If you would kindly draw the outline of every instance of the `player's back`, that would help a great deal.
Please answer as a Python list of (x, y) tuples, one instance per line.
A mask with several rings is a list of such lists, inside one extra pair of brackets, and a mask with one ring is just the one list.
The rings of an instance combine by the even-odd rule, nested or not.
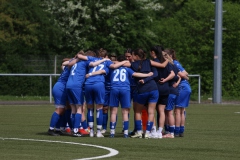
[(130, 68), (124, 67), (120, 67), (117, 69), (111, 70), (110, 73), (111, 84), (112, 88), (125, 88), (130, 89), (130, 84), (129, 77), (131, 77), (134, 72), (134, 70), (133, 72)]
[(76, 63), (71, 67), (71, 69), (70, 74), (68, 79), (67, 86), (65, 87), (69, 88), (82, 87), (83, 84), (85, 80), (86, 70), (88, 65), (87, 61), (80, 61)]
[(60, 83), (66, 84), (67, 83), (70, 72), (70, 69), (68, 67), (64, 67), (64, 68), (60, 76), (61, 77), (59, 77), (57, 82), (62, 82)]
[[(85, 84), (89, 85), (101, 82), (105, 83), (103, 82), (105, 82), (105, 78), (103, 74), (98, 74), (100, 75), (95, 75), (91, 76), (88, 78), (86, 80)], [(93, 67), (89, 67), (88, 69), (88, 73), (92, 73), (100, 70), (105, 70), (105, 71), (107, 70), (106, 63), (107, 62), (104, 62), (102, 63), (97, 66)], [(95, 58), (96, 59), (93, 61), (97, 61), (101, 59), (99, 58)]]

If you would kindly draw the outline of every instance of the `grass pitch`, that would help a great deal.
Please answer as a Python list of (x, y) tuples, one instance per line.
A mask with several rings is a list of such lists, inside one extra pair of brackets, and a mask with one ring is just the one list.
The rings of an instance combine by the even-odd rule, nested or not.
[[(120, 152), (118, 155), (105, 159), (117, 160), (121, 159), (152, 160), (203, 160), (226, 160), (240, 160), (240, 105), (224, 105), (202, 104), (190, 104), (187, 113), (185, 130), (185, 134), (183, 138), (165, 139), (134, 139), (130, 138), (126, 139), (122, 138), (121, 130), (122, 122), (120, 113), (119, 115), (115, 138), (108, 138), (110, 133), (106, 133), (106, 138), (100, 138), (60, 136), (55, 137), (47, 135), (50, 118), (54, 109), (54, 105), (4, 105), (0, 105), (0, 160), (37, 160), (39, 159), (56, 160), (81, 159), (105, 155), (110, 151), (103, 149), (89, 146), (85, 146), (74, 144), (59, 143), (56, 141), (88, 144), (102, 146), (114, 149)], [(41, 141), (36, 141), (9, 139), (6, 138), (13, 138), (39, 140), (49, 140), (49, 142)], [(131, 112), (130, 123), (130, 130), (133, 129), (133, 115)]]

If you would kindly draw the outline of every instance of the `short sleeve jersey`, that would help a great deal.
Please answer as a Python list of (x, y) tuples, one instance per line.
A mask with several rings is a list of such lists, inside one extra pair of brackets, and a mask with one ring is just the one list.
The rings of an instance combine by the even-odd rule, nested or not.
[[(86, 79), (85, 84), (88, 85), (103, 82), (101, 83), (105, 83), (105, 78), (103, 74), (99, 74), (101, 75), (96, 75), (90, 76), (90, 77)], [(97, 66), (93, 67), (89, 66), (88, 69), (88, 73), (97, 72), (95, 71), (104, 70), (107, 72), (109, 71), (108, 70), (106, 66), (106, 62), (104, 62), (102, 63)], [(92, 62), (94, 62), (102, 59), (100, 58), (92, 57), (88, 56), (88, 65)], [(109, 73), (105, 73), (107, 74)]]
[[(156, 83), (158, 84), (159, 94), (162, 95), (168, 95), (169, 93), (169, 81), (166, 82), (162, 84), (157, 82), (163, 78), (167, 78), (173, 69), (171, 64), (169, 63), (168, 63), (165, 68), (157, 68), (158, 74), (158, 75), (155, 79)], [(157, 59), (154, 59), (154, 61), (159, 62), (161, 62)]]
[(88, 65), (87, 61), (82, 60), (80, 61), (79, 61), (72, 66), (71, 69), (66, 88), (73, 88), (78, 87), (82, 88), (82, 86), (85, 80), (86, 70)]
[[(109, 68), (112, 63), (113, 65), (113, 62), (109, 60), (104, 62), (106, 62), (106, 68), (108, 68), (108, 70), (109, 74), (105, 75), (105, 87), (106, 89), (110, 89), (111, 87), (110, 73), (109, 69), (111, 68)], [(105, 71), (107, 72), (106, 69)]]
[(178, 81), (179, 77), (177, 76), (179, 71), (179, 70), (176, 65), (172, 64), (171, 63), (174, 73), (175, 73), (175, 77), (169, 81), (170, 90), (170, 94), (173, 94), (178, 95), (178, 87), (176, 88), (173, 87), (173, 84)]
[[(174, 65), (176, 65), (180, 72), (186, 71), (185, 70), (180, 63), (181, 62), (176, 61), (178, 60), (173, 60)], [(181, 83), (182, 81), (186, 81), (188, 80), (182, 79), (181, 78)]]
[(66, 84), (67, 83), (70, 72), (70, 70), (67, 66), (65, 67), (64, 68), (60, 76), (57, 81), (58, 82), (62, 82), (60, 83)]
[(111, 87), (114, 88), (129, 89), (130, 91), (130, 83), (129, 78), (131, 78), (134, 72), (133, 70), (127, 67), (119, 67), (118, 69), (110, 70), (110, 77), (111, 83)]
[[(146, 59), (141, 61), (142, 60), (135, 61), (131, 63), (131, 67), (133, 71), (143, 73), (147, 73), (152, 72), (152, 68), (150, 60)], [(138, 82), (138, 81), (142, 79), (143, 78), (135, 78), (137, 82), (137, 84), (138, 93), (141, 93), (150, 92), (154, 90), (157, 90), (158, 89), (155, 81), (153, 80), (155, 79), (150, 80), (143, 84), (139, 83)]]

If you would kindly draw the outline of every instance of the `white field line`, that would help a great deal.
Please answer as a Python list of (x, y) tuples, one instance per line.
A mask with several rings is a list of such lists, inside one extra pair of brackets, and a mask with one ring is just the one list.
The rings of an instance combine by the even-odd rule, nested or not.
[(119, 152), (117, 150), (110, 148), (96, 145), (86, 144), (81, 143), (69, 142), (59, 141), (43, 140), (33, 139), (29, 139), (13, 138), (6, 138), (0, 137), (0, 139), (5, 140), (12, 140), (27, 141), (43, 142), (54, 143), (70, 144), (77, 145), (87, 146), (94, 147), (104, 149), (109, 151), (110, 153), (106, 155), (94, 157), (87, 158), (75, 159), (76, 160), (87, 160), (98, 159), (110, 157), (117, 155)]

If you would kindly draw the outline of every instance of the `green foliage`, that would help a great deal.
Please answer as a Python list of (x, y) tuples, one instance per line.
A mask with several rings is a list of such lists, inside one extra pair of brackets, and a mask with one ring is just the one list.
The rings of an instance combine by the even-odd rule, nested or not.
[(1, 1), (0, 10), (1, 14), (0, 15), (0, 51), (3, 55), (2, 60), (4, 60), (4, 55), (16, 53), (23, 55), (32, 54), (41, 54), (39, 53), (49, 54), (58, 49), (58, 44), (60, 40), (60, 33), (56, 26), (54, 26), (49, 13), (45, 12), (43, 7), (40, 6), (41, 2), (40, 0), (11, 0), (7, 1), (3, 0)]
[[(202, 94), (211, 94), (213, 85), (213, 66), (214, 44), (214, 31), (210, 29), (214, 27), (214, 22), (210, 21), (214, 18), (215, 9), (211, 1), (204, 0), (206, 1), (191, 0), (193, 1), (185, 2), (181, 9), (174, 13), (172, 13), (172, 17), (163, 18), (159, 22), (158, 34), (163, 37), (161, 41), (164, 46), (175, 49), (177, 52), (177, 56), (184, 67), (190, 74), (200, 74), (202, 83), (201, 90), (202, 88)], [(239, 50), (240, 36), (238, 27), (239, 23), (239, 4), (235, 4), (227, 2), (223, 6), (226, 11), (223, 15), (223, 28), (228, 28), (223, 33), (222, 73), (223, 75), (222, 84), (223, 88), (223, 96), (239, 96), (239, 68)], [(190, 79), (190, 81), (192, 88), (196, 88), (197, 83)]]
[[(211, 20), (214, 16), (214, 6), (210, 2), (206, 1), (202, 1), (192, 0), (193, 1), (186, 2), (182, 8), (178, 11), (170, 18), (165, 18), (161, 19), (159, 23), (162, 24), (158, 29), (159, 35), (163, 36), (162, 37), (162, 44), (167, 48), (172, 48), (176, 50), (178, 59), (182, 64), (188, 73), (195, 74), (200, 74), (202, 78), (202, 92), (207, 93), (211, 92), (212, 88), (212, 76), (213, 64), (212, 66), (213, 58), (213, 42), (214, 32), (210, 29), (214, 25)], [(197, 87), (197, 83), (192, 83), (192, 87), (195, 88)]]
[(48, 7), (50, 13), (52, 13), (55, 17), (57, 22), (62, 29), (65, 33), (65, 39), (64, 44), (73, 50), (75, 50), (76, 46), (79, 48), (76, 52), (81, 49), (105, 48), (110, 51), (113, 51), (118, 53), (122, 53), (125, 48), (130, 47), (138, 47), (147, 48), (156, 41), (152, 38), (157, 37), (156, 36), (152, 29), (154, 16), (152, 16), (155, 10), (161, 10), (161, 5), (155, 1), (126, 1), (117, 0), (119, 1), (110, 2), (105, 0), (101, 1), (84, 1), (70, 0), (72, 1), (62, 0), (61, 3), (53, 0), (51, 1), (45, 1), (45, 3)]
[(240, 21), (238, 17), (240, 16), (239, 10), (240, 4), (226, 3), (225, 4), (222, 9), (226, 11), (225, 13), (224, 11), (223, 18), (223, 28), (227, 28), (223, 32), (223, 52), (222, 56), (223, 62), (223, 71), (222, 69), (223, 77), (222, 81), (223, 89), (223, 96), (230, 96), (234, 95), (239, 97), (240, 93), (240, 76), (239, 78), (240, 70), (240, 63), (239, 65), (240, 57), (240, 31), (238, 26), (240, 25)]
[[(178, 59), (189, 74), (201, 74), (201, 88), (202, 94), (210, 95), (213, 89), (214, 37), (214, 22), (213, 22), (215, 11), (214, 5), (211, 0), (160, 0), (121, 1), (123, 0), (111, 1), (103, 0), (99, 1), (93, 0), (89, 1), (69, 0), (0, 0), (0, 73), (36, 73), (36, 67), (31, 67), (32, 64), (26, 64), (26, 60), (34, 56), (38, 59), (43, 60), (41, 69), (52, 67), (51, 55), (57, 55), (70, 57), (80, 50), (104, 48), (111, 52), (122, 54), (125, 48), (135, 48), (140, 47), (147, 50), (153, 45), (159, 44), (167, 48), (172, 48), (176, 50)], [(236, 0), (227, 0), (223, 2), (223, 10), (227, 10), (223, 14), (223, 28), (227, 28), (223, 32), (223, 36), (222, 73), (223, 77), (222, 82), (223, 96), (232, 96), (239, 97), (240, 79), (239, 61), (240, 59), (240, 32), (238, 28), (240, 26), (239, 13), (240, 3)], [(17, 82), (4, 77), (4, 84), (1, 84), (2, 89), (6, 90), (8, 81), (14, 88)], [(196, 78), (190, 78), (190, 82), (193, 89), (196, 90), (198, 84)], [(22, 81), (24, 88), (29, 88), (30, 81)], [(37, 93), (36, 89), (32, 88), (34, 94), (48, 94), (41, 90)], [(33, 78), (36, 85), (41, 83), (41, 78)], [(48, 85), (47, 79), (41, 87)]]

